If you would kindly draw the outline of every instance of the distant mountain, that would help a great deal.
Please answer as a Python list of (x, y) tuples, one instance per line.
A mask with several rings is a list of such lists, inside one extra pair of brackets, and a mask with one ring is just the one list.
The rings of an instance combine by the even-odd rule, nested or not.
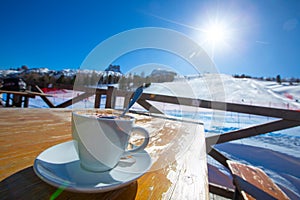
[(113, 84), (117, 83), (119, 79), (123, 76), (120, 69), (120, 66), (116, 65), (109, 65), (104, 71), (100, 71), (88, 69), (70, 69), (54, 70), (50, 70), (47, 68), (30, 68), (26, 67), (22, 68), (5, 70), (0, 70), (0, 81), (9, 78), (20, 78), (24, 80), (28, 85), (37, 85), (42, 88), (52, 87), (67, 88), (71, 88), (74, 84), (76, 78), (78, 79), (77, 83), (84, 85), (107, 84)]
[(118, 65), (110, 65), (105, 69), (106, 73), (108, 71), (117, 72), (121, 74), (123, 74), (120, 70), (120, 66)]

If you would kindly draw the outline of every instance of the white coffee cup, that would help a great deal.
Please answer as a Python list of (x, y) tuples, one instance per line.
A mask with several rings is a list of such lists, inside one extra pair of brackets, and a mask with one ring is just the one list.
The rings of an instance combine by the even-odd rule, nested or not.
[[(115, 167), (123, 156), (130, 155), (143, 150), (149, 144), (149, 135), (148, 131), (141, 127), (135, 126), (134, 125), (135, 118), (128, 116), (120, 117), (116, 116), (112, 117), (99, 117), (99, 111), (76, 111), (72, 113), (72, 132), (73, 138), (77, 146), (80, 162), (82, 167), (87, 170), (100, 172), (109, 170)], [(144, 139), (143, 143), (139, 146), (135, 147), (131, 150), (127, 150), (129, 142), (130, 136), (132, 132), (137, 132), (143, 135)]]

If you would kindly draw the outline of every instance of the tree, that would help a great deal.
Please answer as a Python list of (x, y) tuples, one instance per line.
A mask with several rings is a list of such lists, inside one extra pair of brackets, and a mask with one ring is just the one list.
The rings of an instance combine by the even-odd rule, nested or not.
[(281, 79), (280, 75), (277, 75), (276, 78), (276, 82), (280, 84), (281, 84)]
[(64, 83), (64, 79), (65, 77), (63, 73), (57, 80), (56, 82), (59, 84), (60, 84)]
[(99, 79), (99, 78), (96, 72), (94, 71), (96, 70), (94, 70), (91, 75), (90, 85), (96, 85), (98, 83)]
[(127, 78), (124, 76), (122, 76), (119, 81), (119, 89), (124, 90), (128, 89), (127, 88)]
[(21, 69), (25, 71), (29, 69), (28, 68), (26, 65), (22, 65), (21, 68)]

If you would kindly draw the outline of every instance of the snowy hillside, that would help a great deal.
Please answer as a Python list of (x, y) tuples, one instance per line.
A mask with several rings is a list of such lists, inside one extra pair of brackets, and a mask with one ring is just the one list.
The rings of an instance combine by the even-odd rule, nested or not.
[(270, 107), (274, 107), (294, 109), (300, 108), (300, 85), (280, 85), (275, 82), (262, 81), (251, 79), (242, 79), (234, 78), (229, 75), (219, 74), (221, 75), (206, 74), (201, 77), (186, 81), (182, 81), (159, 84), (153, 83), (149, 89), (146, 89), (146, 92), (153, 93), (172, 95), (187, 97), (194, 97), (207, 100), (215, 100), (236, 103), (240, 103)]

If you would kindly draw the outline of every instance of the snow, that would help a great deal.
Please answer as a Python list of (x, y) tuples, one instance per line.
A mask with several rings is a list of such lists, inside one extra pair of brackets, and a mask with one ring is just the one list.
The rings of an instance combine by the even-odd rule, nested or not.
[[(292, 85), (286, 83), (280, 84), (273, 82), (262, 81), (248, 78), (238, 79), (228, 75), (221, 74), (217, 75), (213, 74), (204, 74), (204, 75), (187, 79), (178, 79), (173, 82), (163, 83), (152, 83), (150, 87), (145, 89), (144, 93), (150, 93), (212, 100), (223, 101), (227, 102), (280, 108), (294, 110), (300, 110), (300, 85), (295, 83)], [(181, 106), (155, 102), (151, 102), (158, 108), (165, 112), (166, 114), (197, 119), (203, 121), (206, 135), (218, 134), (276, 120), (274, 118), (244, 114), (227, 112), (220, 112), (203, 109), (196, 109), (195, 107)], [(276, 152), (286, 155), (294, 159), (294, 162), (299, 166), (300, 158), (299, 149), (300, 143), (300, 127), (279, 131), (231, 142), (228, 145), (241, 145), (251, 147), (257, 147)], [(299, 186), (296, 186), (284, 176), (274, 168), (271, 168), (267, 165), (262, 167), (274, 181), (291, 189), (295, 194), (300, 195)], [(49, 98), (56, 105), (82, 93), (80, 92), (65, 90), (58, 92), (53, 92)], [(70, 108), (93, 108), (94, 104), (94, 95), (82, 101), (69, 107)], [(44, 108), (48, 106), (39, 98), (34, 99), (30, 99), (30, 107), (40, 107)], [(238, 156), (233, 157), (241, 162), (255, 164), (254, 160), (250, 161)], [(296, 171), (292, 176), (300, 181), (300, 172)], [(105, 100), (105, 95), (101, 101), (101, 107), (104, 108)], [(118, 108), (122, 108), (123, 100), (120, 98)], [(142, 109), (139, 105), (134, 105), (133, 109)], [(225, 153), (229, 153), (224, 147), (223, 149)]]

